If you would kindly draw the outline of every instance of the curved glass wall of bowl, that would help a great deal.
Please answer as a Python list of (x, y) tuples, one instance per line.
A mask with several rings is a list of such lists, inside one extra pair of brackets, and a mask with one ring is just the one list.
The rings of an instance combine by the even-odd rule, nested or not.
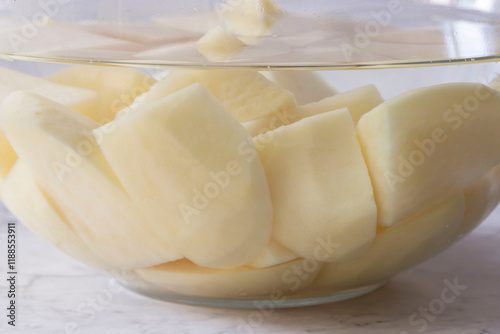
[(97, 1), (56, 0), (15, 2), (2, 0), (0, 4), (0, 55), (4, 57), (48, 61), (83, 63), (104, 63), (148, 67), (194, 67), (311, 68), (337, 69), (359, 67), (416, 66), (434, 64), (491, 61), (498, 57), (500, 46), (500, 29), (496, 23), (500, 20), (500, 1), (411, 1), (397, 0), (317, 1), (313, 4), (290, 0), (252, 2), (268, 5), (254, 9), (242, 0), (205, 0), (148, 2), (147, 7), (133, 0)]

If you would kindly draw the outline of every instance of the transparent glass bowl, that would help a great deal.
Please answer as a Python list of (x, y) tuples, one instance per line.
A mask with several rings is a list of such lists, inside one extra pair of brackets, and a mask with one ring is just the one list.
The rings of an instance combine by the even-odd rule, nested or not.
[(496, 75), (498, 55), (496, 23), (500, 20), (499, 2), (387, 1), (225, 1), (154, 2), (106, 1), (0, 2), (0, 55), (9, 60), (0, 71), (0, 154), (1, 198), (6, 207), (36, 234), (74, 258), (118, 277), (130, 289), (156, 298), (200, 305), (231, 307), (257, 307), (266, 302), (278, 307), (311, 305), (350, 298), (372, 291), (394, 275), (441, 252), (475, 228), (500, 202), (500, 112), (500, 95)]

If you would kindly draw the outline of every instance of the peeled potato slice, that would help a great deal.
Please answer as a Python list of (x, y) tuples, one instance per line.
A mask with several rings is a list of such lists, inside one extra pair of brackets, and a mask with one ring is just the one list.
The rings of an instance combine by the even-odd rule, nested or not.
[[(266, 245), (270, 238), (273, 210), (266, 178), (253, 146), (246, 148), (248, 152), (240, 152), (240, 146), (252, 141), (245, 130), (202, 85), (194, 84), (114, 122), (114, 131), (104, 134), (100, 146), (108, 162), (126, 191), (161, 238), (173, 246), (175, 250), (196, 264), (207, 267), (228, 268), (243, 265), (253, 259)], [(249, 153), (252, 158), (242, 153)]]
[(265, 296), (280, 292), (280, 297), (285, 293), (298, 291), (305, 288), (313, 281), (323, 264), (311, 259), (300, 259), (263, 269), (256, 269), (245, 267), (225, 270), (199, 267), (184, 259), (182, 260), (142, 269), (137, 269), (136, 273), (148, 283), (152, 283), (160, 288), (168, 290), (174, 294), (200, 297), (229, 298)]
[(12, 169), (4, 184), (2, 191), (2, 200), (8, 209), (26, 226), (33, 232), (41, 238), (75, 259), (91, 266), (102, 269), (106, 269), (110, 267), (104, 260), (94, 253), (92, 249), (87, 246), (58, 212), (51, 202), (38, 186), (28, 169), (19, 160)]
[(254, 268), (264, 268), (269, 267), (297, 259), (298, 257), (297, 255), (277, 242), (272, 239), (267, 246), (260, 252), (258, 256), (248, 263), (247, 262), (246, 266)]
[(32, 93), (20, 91), (11, 94), (4, 102), (0, 110), (0, 120), (2, 129), (18, 155), (20, 160), (28, 169), (40, 187), (53, 201), (77, 235), (98, 255), (117, 268), (132, 269), (179, 259), (181, 257), (159, 238), (144, 221), (145, 219), (123, 191), (109, 167), (90, 132), (99, 126), (95, 121), (69, 108)]
[(252, 120), (260, 118), (281, 110), (295, 107), (296, 104), (293, 95), (267, 79), (260, 73), (252, 71), (214, 70), (181, 70), (177, 71), (172, 71), (153, 88), (138, 101), (138, 107), (147, 105), (177, 91), (195, 83), (199, 83), (209, 90), (220, 103), (240, 122)]
[(60, 84), (73, 86), (85, 89), (90, 89), (96, 91), (99, 95), (101, 99), (101, 106), (103, 109), (103, 114), (101, 119), (96, 119), (97, 122), (101, 124), (111, 121), (117, 112), (131, 105), (136, 97), (148, 91), (156, 82), (153, 78), (140, 71), (128, 68), (93, 66), (72, 66), (60, 70), (45, 78), (53, 82)]
[[(11, 93), (17, 90), (26, 90), (31, 91), (68, 106), (94, 119), (99, 119), (102, 115), (99, 105), (100, 101), (98, 95), (95, 91), (57, 84), (29, 75), (6, 68), (0, 67), (0, 104)], [(17, 159), (17, 155), (12, 148), (4, 134), (0, 130), (0, 182), (4, 180)]]
[(461, 238), (469, 233), (485, 219), (493, 211), (500, 201), (500, 166), (497, 166), (488, 173), (468, 186), (464, 191), (465, 203), (465, 211), (464, 218), (457, 232), (456, 238)]
[(375, 236), (377, 210), (375, 205), (371, 183), (356, 135), (356, 131), (348, 109), (340, 109), (311, 117), (254, 138), (254, 142), (265, 170), (271, 192), (271, 197), (274, 207), (273, 238), (287, 248), (301, 257), (318, 257), (325, 243), (337, 246), (331, 251), (322, 254), (320, 260), (324, 262), (333, 262), (346, 261), (361, 256), (370, 245)]
[(315, 102), (339, 93), (337, 89), (332, 86), (316, 72), (310, 71), (263, 71), (262, 74), (268, 79), (294, 94), (297, 104), (302, 105)]
[(395, 97), (383, 103), (362, 117), (357, 126), (358, 134), (373, 183), (377, 205), (379, 210), (378, 223), (382, 226), (390, 226), (405, 218), (422, 212), (466, 187), (500, 163), (500, 111), (500, 93), (486, 86), (475, 83), (451, 83), (422, 88), (410, 91)]
[(18, 90), (23, 90), (32, 92), (40, 95), (59, 103), (67, 106), (97, 121), (101, 116), (100, 102), (98, 93), (93, 90), (86, 89), (55, 83), (33, 76), (5, 68), (0, 67), (0, 101), (3, 101), (11, 93)]
[(245, 46), (245, 44), (232, 34), (219, 26), (217, 26), (206, 33), (197, 43), (197, 50), (209, 60), (214, 61), (219, 61), (230, 60), (235, 55), (242, 51)]
[(377, 235), (372, 245), (362, 257), (356, 260), (344, 263), (325, 265), (311, 287), (312, 288), (345, 289), (379, 283), (398, 272), (411, 267), (437, 254), (451, 244), (464, 216), (465, 207), (463, 194), (461, 192), (419, 215), (406, 221), (402, 225), (388, 229)]
[(275, 0), (231, 0), (229, 1), (222, 2), (216, 6), (216, 11), (219, 16), (234, 33), (244, 37), (260, 37), (266, 35), (273, 27), (277, 17), (282, 13)]
[(323, 100), (311, 103), (290, 109), (283, 109), (277, 112), (262, 118), (252, 121), (244, 122), (243, 124), (252, 137), (280, 127), (280, 126), (292, 124), (302, 119), (330, 111), (348, 107), (355, 126), (363, 114), (368, 112), (384, 101), (376, 87), (372, 85), (368, 85), (350, 91), (337, 94), (323, 99)]

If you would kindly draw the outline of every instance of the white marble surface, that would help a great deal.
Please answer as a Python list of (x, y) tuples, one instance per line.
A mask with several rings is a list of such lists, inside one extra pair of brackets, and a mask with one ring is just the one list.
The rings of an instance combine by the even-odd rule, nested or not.
[[(459, 243), (441, 255), (417, 267), (394, 278), (386, 285), (371, 294), (352, 300), (326, 305), (305, 308), (277, 310), (265, 316), (256, 311), (220, 309), (187, 306), (148, 299), (124, 290), (110, 289), (111, 279), (94, 270), (79, 264), (40, 240), (22, 226), (18, 225), (18, 268), (19, 272), (18, 297), (18, 316), (16, 328), (6, 326), (6, 288), (5, 269), (6, 249), (5, 244), (6, 222), (13, 218), (2, 210), (0, 226), (0, 333), (46, 334), (79, 333), (107, 334), (152, 333), (277, 333), (400, 334), (421, 333), (460, 334), (489, 334), (500, 333), (500, 208), (498, 208), (483, 225)], [(420, 316), (416, 317), (417, 324), (410, 324), (410, 316), (421, 307), (427, 307), (440, 297), (442, 290), (446, 287), (445, 280), (455, 280), (467, 287), (454, 302), (446, 304), (443, 313), (427, 320)], [(241, 321), (245, 321), (248, 327), (241, 327)]]

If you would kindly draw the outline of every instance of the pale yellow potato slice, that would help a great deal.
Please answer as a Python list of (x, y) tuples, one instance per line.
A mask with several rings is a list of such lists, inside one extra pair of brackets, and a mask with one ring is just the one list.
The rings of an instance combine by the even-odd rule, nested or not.
[(84, 242), (58, 212), (58, 210), (38, 186), (29, 170), (21, 161), (17, 161), (5, 181), (2, 191), (2, 200), (6, 207), (26, 226), (35, 234), (73, 258), (86, 264), (101, 269), (107, 269), (111, 267), (89, 247)]
[(468, 186), (464, 191), (465, 205), (465, 211), (464, 218), (456, 234), (455, 238), (459, 239), (465, 236), (481, 223), (493, 211), (500, 201), (500, 166), (497, 166), (488, 173)]
[(281, 126), (291, 124), (307, 117), (342, 108), (348, 108), (350, 112), (355, 125), (357, 124), (362, 115), (368, 112), (384, 101), (379, 92), (375, 86), (371, 85), (367, 85), (356, 89), (331, 96), (319, 101), (300, 106), (292, 109), (283, 109), (266, 117), (261, 118), (253, 121), (244, 122), (243, 124), (252, 137), (275, 129)]
[(378, 224), (382, 226), (390, 226), (409, 216), (418, 214), (447, 198), (466, 187), (500, 163), (500, 112), (500, 93), (486, 86), (475, 83), (451, 83), (422, 88), (410, 91), (390, 99), (363, 116), (357, 126), (358, 134), (373, 183), (378, 210)]
[[(99, 118), (101, 114), (99, 104), (100, 100), (98, 95), (95, 91), (52, 83), (43, 79), (6, 68), (0, 67), (0, 104), (11, 93), (17, 90), (26, 90), (34, 92), (68, 106), (94, 119)], [(17, 156), (8, 141), (4, 134), (0, 130), (0, 184), (5, 178), (17, 159)]]
[(96, 91), (99, 95), (101, 99), (101, 107), (103, 111), (102, 118), (96, 120), (98, 123), (103, 124), (112, 120), (117, 112), (131, 105), (136, 97), (148, 91), (157, 81), (145, 73), (134, 69), (114, 67), (92, 66), (73, 66), (64, 68), (50, 75), (45, 79), (59, 84), (68, 85)]
[(337, 89), (331, 85), (317, 73), (313, 71), (262, 71), (261, 73), (268, 79), (294, 94), (296, 101), (298, 105), (303, 105), (316, 102), (339, 93)]
[(9, 141), (23, 163), (34, 177), (37, 183), (58, 208), (61, 214), (79, 237), (98, 255), (117, 268), (130, 269), (167, 262), (181, 258), (179, 254), (173, 251), (146, 223), (144, 217), (126, 195), (107, 163), (91, 133), (99, 124), (87, 117), (69, 108), (32, 93), (20, 91), (11, 94), (4, 102), (0, 110), (0, 119), (1, 127)]
[(269, 267), (290, 261), (298, 258), (298, 256), (291, 251), (274, 240), (271, 239), (268, 245), (260, 252), (258, 256), (248, 263), (247, 262), (246, 266), (254, 268), (264, 268)]
[[(202, 85), (194, 84), (113, 122), (115, 130), (104, 134), (100, 146), (108, 162), (131, 199), (141, 208), (143, 214), (161, 238), (171, 244), (176, 251), (200, 266), (219, 268), (239, 267), (252, 260), (267, 244), (270, 238), (273, 208), (271, 202), (267, 180), (249, 136), (244, 129)], [(242, 149), (246, 149), (253, 159), (249, 159)], [(253, 146), (240, 149), (245, 143)]]
[(232, 31), (236, 34), (245, 37), (259, 37), (267, 35), (272, 29), (277, 18), (281, 15), (282, 11), (274, 0), (227, 0), (229, 1), (220, 2), (216, 7), (216, 11), (219, 16)]
[[(200, 297), (225, 298), (257, 297), (267, 296), (271, 299), (280, 298), (286, 293), (298, 291), (305, 288), (313, 281), (323, 264), (312, 259), (300, 259), (263, 269), (255, 269), (247, 267), (241, 267), (225, 270), (201, 267), (195, 265), (186, 259), (143, 269), (134, 270), (145, 282), (154, 284), (163, 291), (168, 290), (173, 294)], [(277, 292), (279, 296), (274, 297)]]
[(389, 277), (401, 271), (409, 268), (439, 253), (450, 245), (456, 232), (459, 228), (464, 216), (465, 205), (463, 195), (461, 192), (419, 215), (406, 221), (398, 227), (386, 229), (377, 235), (372, 245), (362, 257), (353, 261), (343, 263), (325, 264), (310, 289), (347, 289), (367, 285), (380, 283)]
[(79, 88), (55, 83), (30, 75), (9, 69), (0, 67), (0, 101), (2, 101), (11, 93), (18, 90), (30, 91), (67, 106), (95, 120), (99, 119), (99, 104), (100, 102), (98, 93), (93, 90)]
[(229, 60), (244, 49), (245, 44), (231, 33), (219, 26), (216, 26), (207, 32), (197, 43), (197, 47), (198, 51), (211, 61), (222, 61)]
[[(321, 261), (326, 262), (348, 261), (360, 256), (366, 251), (375, 237), (377, 209), (375, 204), (372, 186), (356, 135), (356, 131), (349, 111), (345, 108), (310, 117), (268, 133), (255, 137), (254, 142), (268, 179), (274, 210), (273, 239), (301, 257), (318, 257), (322, 251)], [(336, 245), (324, 255), (321, 248), (324, 243)]]
[(214, 70), (177, 70), (171, 72), (138, 101), (138, 107), (144, 106), (190, 85), (195, 83), (199, 83), (209, 90), (222, 105), (240, 122), (257, 119), (282, 110), (292, 108), (296, 105), (293, 95), (267, 79), (259, 73), (254, 71)]
[(2, 131), (0, 131), (0, 187), (3, 182), (7, 176), (9, 172), (14, 165), (17, 160), (17, 155), (10, 144)]

